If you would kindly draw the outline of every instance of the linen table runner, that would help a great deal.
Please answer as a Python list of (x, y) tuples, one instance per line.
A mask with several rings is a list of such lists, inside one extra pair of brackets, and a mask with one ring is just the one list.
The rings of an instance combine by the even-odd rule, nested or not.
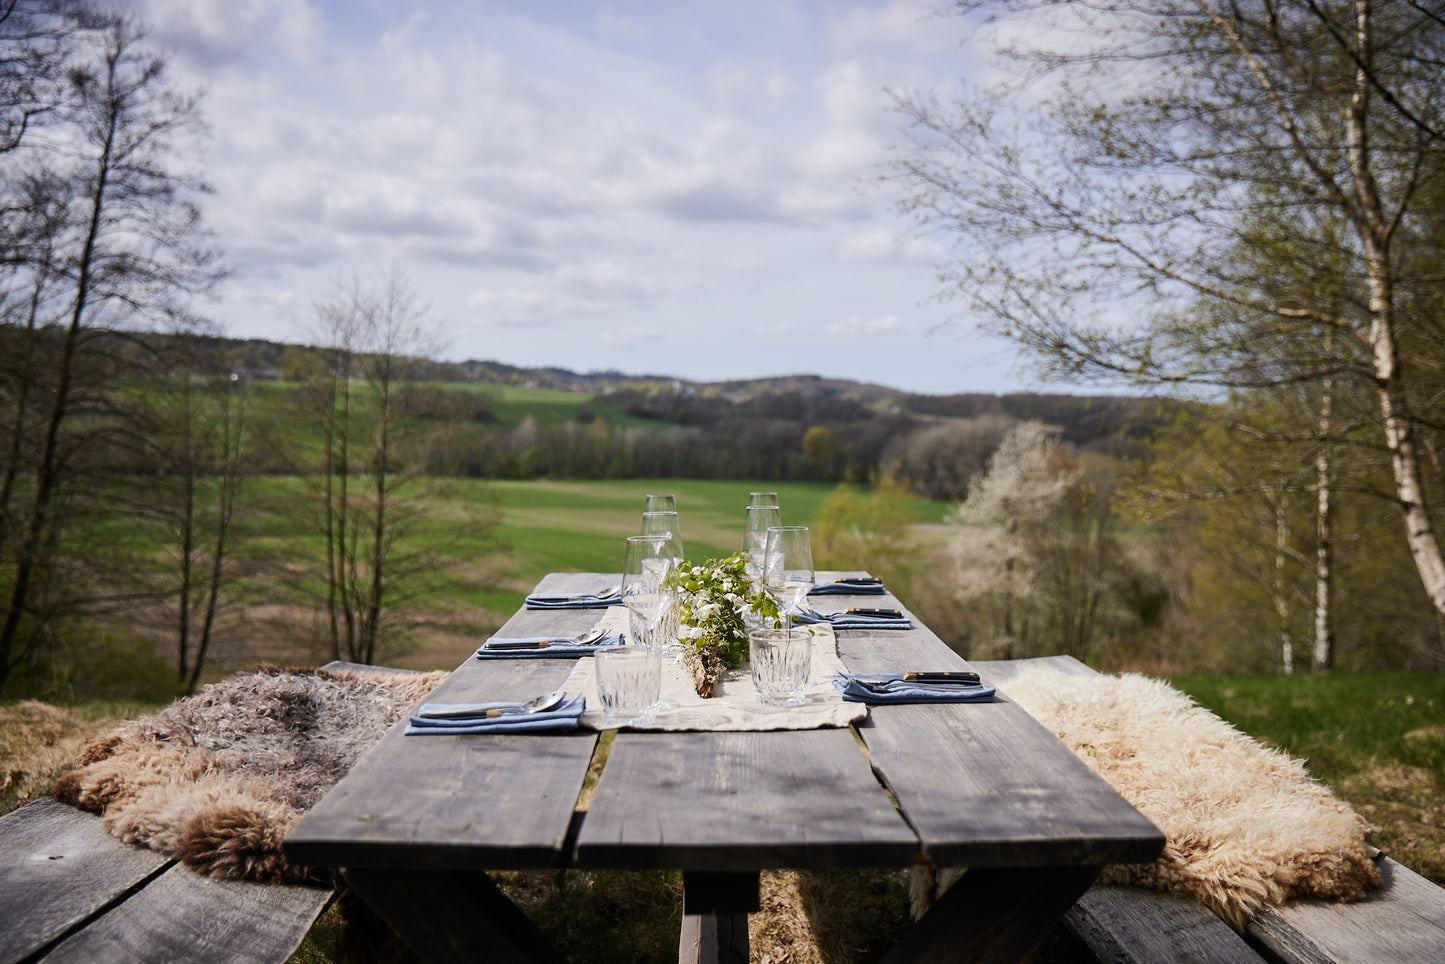
[[(676, 708), (658, 712), (650, 724), (628, 724), (627, 729), (678, 731), (754, 731), (844, 727), (866, 718), (867, 705), (843, 701), (831, 683), (833, 673), (845, 669), (836, 652), (836, 638), (830, 626), (814, 626), (813, 644), (809, 686), (802, 704), (785, 707), (771, 706), (760, 703), (747, 664), (727, 674), (708, 700), (697, 695), (690, 673), (680, 662), (663, 657), (661, 699), (678, 704)], [(580, 693), (587, 695), (587, 708), (580, 720), (581, 726), (599, 731), (613, 727), (606, 720), (597, 691), (594, 658), (581, 657), (563, 685), (569, 694)], [(599, 625), (617, 617), (609, 613)]]

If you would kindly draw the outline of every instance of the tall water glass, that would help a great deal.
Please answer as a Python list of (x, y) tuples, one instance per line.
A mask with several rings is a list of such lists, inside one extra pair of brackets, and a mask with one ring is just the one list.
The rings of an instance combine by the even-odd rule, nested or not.
[(627, 537), (622, 579), (622, 600), (630, 615), (629, 635), (633, 642), (645, 646), (662, 648), (677, 635), (670, 627), (676, 618), (676, 588), (672, 575), (676, 564), (671, 557), (671, 539), (645, 535)]
[(755, 583), (760, 582), (767, 540), (768, 528), (781, 526), (781, 516), (779, 508), (775, 505), (749, 505), (745, 510), (745, 523), (741, 547), (746, 556), (745, 569), (749, 579)]
[(777, 526), (768, 528), (763, 567), (763, 579), (765, 588), (778, 604), (781, 611), (792, 614), (800, 611), (803, 600), (815, 584), (809, 532), (806, 526)]
[(671, 559), (674, 568), (683, 561), (683, 548), (678, 513), (674, 511), (648, 511), (643, 513), (643, 518), (641, 534), (646, 537), (652, 538), (659, 548), (657, 554), (661, 557)]

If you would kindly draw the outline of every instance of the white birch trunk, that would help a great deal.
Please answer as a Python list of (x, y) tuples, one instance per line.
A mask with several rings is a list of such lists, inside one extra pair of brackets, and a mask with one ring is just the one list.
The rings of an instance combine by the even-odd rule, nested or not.
[(1332, 484), (1333, 470), (1329, 437), (1332, 428), (1333, 378), (1328, 377), (1323, 381), (1318, 420), (1318, 444), (1316, 460), (1317, 484), (1315, 578), (1316, 589), (1312, 670), (1317, 671), (1329, 669), (1333, 656), (1332, 610), (1333, 598), (1333, 545)]

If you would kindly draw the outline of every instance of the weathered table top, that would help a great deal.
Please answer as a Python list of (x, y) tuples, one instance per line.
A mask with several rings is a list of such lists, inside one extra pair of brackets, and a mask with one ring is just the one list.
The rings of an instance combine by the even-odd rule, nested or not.
[[(1037, 940), (1039, 921), (1061, 915), (1105, 863), (1152, 860), (1164, 845), (1159, 831), (1081, 763), (1060, 741), (1002, 694), (992, 703), (877, 706), (858, 728), (863, 747), (848, 729), (757, 732), (621, 732), (614, 742), (588, 810), (579, 812), (576, 803), (599, 735), (588, 730), (557, 734), (405, 737), (398, 726), (288, 834), (285, 850), (297, 862), (347, 868), (353, 883), (394, 924), (428, 911), (414, 899), (402, 910), (397, 881), (414, 887), (484, 870), (555, 868), (667, 868), (684, 870), (689, 914), (746, 910), (760, 869), (901, 866), (924, 856), (938, 866), (968, 866), (979, 893), (959, 900), (1002, 900), (1010, 907), (1042, 902), (1034, 920), (978, 938), (980, 948), (1014, 953), (1020, 940)], [(574, 665), (568, 659), (482, 660), (468, 658), (429, 698), (440, 703), (529, 698), (560, 686)], [(914, 618), (913, 630), (838, 631), (839, 656), (850, 671), (966, 669), (966, 663)], [(497, 633), (509, 636), (585, 631), (599, 619), (601, 610), (522, 610)], [(611, 574), (549, 574), (538, 589), (578, 593), (616, 582)], [(873, 597), (826, 597), (825, 606), (900, 606), (896, 599)]]

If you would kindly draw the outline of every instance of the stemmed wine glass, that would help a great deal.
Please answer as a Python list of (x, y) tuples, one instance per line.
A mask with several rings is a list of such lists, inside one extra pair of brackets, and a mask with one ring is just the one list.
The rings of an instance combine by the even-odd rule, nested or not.
[(763, 580), (765, 588), (778, 603), (780, 611), (790, 616), (801, 611), (802, 602), (814, 585), (814, 572), (808, 527), (802, 526), (774, 526), (767, 530), (763, 567)]

